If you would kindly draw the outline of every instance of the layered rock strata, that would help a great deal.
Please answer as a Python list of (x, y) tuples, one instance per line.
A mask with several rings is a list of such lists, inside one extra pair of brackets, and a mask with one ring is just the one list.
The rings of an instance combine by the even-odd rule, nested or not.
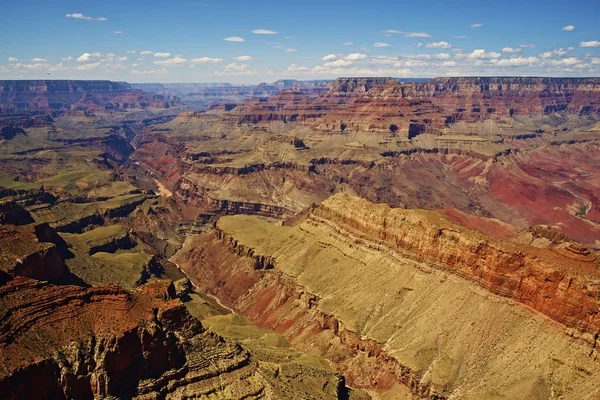
[(140, 90), (135, 90), (128, 84), (124, 82), (100, 81), (51, 80), (9, 80), (0, 82), (0, 112), (7, 113), (22, 111), (56, 111), (73, 109), (87, 111), (104, 111), (117, 109), (146, 108), (150, 107), (165, 108), (181, 104), (173, 97), (157, 95), (144, 92)]
[(599, 394), (591, 382), (600, 376), (600, 366), (597, 357), (599, 278), (597, 274), (598, 254), (580, 246), (565, 246), (553, 250), (533, 248), (496, 239), (454, 224), (440, 214), (425, 211), (393, 209), (344, 195), (337, 195), (314, 209), (293, 226), (275, 226), (257, 218), (244, 216), (221, 217), (216, 232), (190, 239), (174, 259), (188, 274), (195, 284), (220, 298), (222, 302), (237, 309), (257, 324), (283, 333), (297, 347), (323, 355), (336, 364), (353, 386), (385, 390), (398, 383), (406, 384), (420, 398), (489, 398), (500, 394), (513, 398), (547, 398), (558, 395), (567, 398), (593, 397)]

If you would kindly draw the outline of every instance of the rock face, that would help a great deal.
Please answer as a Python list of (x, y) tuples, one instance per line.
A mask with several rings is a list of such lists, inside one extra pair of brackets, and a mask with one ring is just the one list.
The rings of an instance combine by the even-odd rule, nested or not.
[[(237, 342), (245, 337), (242, 327), (234, 339), (227, 339), (204, 327), (180, 300), (191, 301), (199, 296), (186, 281), (174, 285), (171, 280), (155, 280), (166, 272), (158, 263), (158, 256), (123, 250), (132, 246), (130, 238), (134, 230), (114, 223), (94, 228), (76, 215), (75, 220), (85, 232), (80, 234), (59, 234), (45, 222), (40, 222), (18, 204), (9, 201), (0, 203), (0, 392), (5, 399), (91, 399), (95, 398), (144, 399), (171, 399), (194, 398), (231, 399), (261, 398), (272, 399), (300, 398), (315, 399), (335, 399), (347, 393), (343, 378), (320, 359), (306, 357), (291, 348), (283, 338), (249, 349)], [(113, 198), (112, 208), (96, 210), (106, 218), (120, 218), (130, 226), (135, 226), (135, 215), (128, 219), (131, 203), (115, 204)], [(60, 209), (41, 212), (47, 218), (60, 217)], [(157, 224), (148, 228), (159, 236), (167, 230)], [(64, 211), (76, 205), (64, 202), (56, 205)], [(145, 211), (138, 201), (133, 207), (138, 215)], [(156, 206), (152, 212), (156, 219), (161, 219)], [(83, 209), (89, 209), (94, 203), (82, 203)], [(113, 282), (126, 285), (130, 290), (117, 286)], [(137, 241), (136, 248), (148, 246)], [(206, 310), (206, 302), (201, 302), (201, 309)]]
[[(382, 389), (401, 383), (408, 386), (416, 396), (435, 398), (488, 398), (499, 392), (512, 398), (548, 398), (551, 393), (559, 393), (567, 399), (597, 394), (597, 388), (590, 387), (590, 376), (600, 376), (600, 366), (597, 357), (599, 278), (597, 270), (600, 260), (598, 254), (584, 247), (571, 244), (543, 250), (496, 239), (455, 224), (440, 214), (426, 211), (393, 209), (345, 195), (336, 195), (315, 208), (293, 226), (278, 226), (247, 216), (222, 217), (217, 224), (217, 231), (191, 240), (174, 258), (196, 285), (220, 298), (223, 303), (235, 308), (259, 325), (280, 331), (296, 346), (325, 356), (337, 365), (353, 386)], [(579, 371), (587, 370), (585, 378)]]
[[(596, 179), (600, 115), (595, 104), (599, 102), (598, 79), (508, 78), (438, 78), (423, 82), (402, 83), (390, 78), (341, 78), (335, 81), (327, 93), (314, 98), (295, 88), (284, 90), (268, 99), (248, 99), (236, 105), (225, 104), (203, 112), (184, 113), (169, 122), (141, 132), (136, 138), (136, 151), (132, 156), (138, 172), (158, 180), (173, 193), (174, 199), (211, 213), (260, 213), (269, 210), (282, 210), (263, 214), (278, 217), (297, 212), (340, 191), (355, 194), (374, 202), (384, 202), (396, 207), (444, 208), (449, 206), (476, 217), (491, 217), (525, 230), (534, 225), (546, 225), (577, 241), (596, 248), (600, 245), (596, 193), (600, 188)], [(592, 108), (582, 114), (582, 108), (587, 104)]]
[(237, 107), (223, 114), (230, 123), (253, 123), (277, 121), (293, 122), (297, 121), (322, 131), (350, 131), (392, 133), (409, 138), (425, 132), (440, 133), (448, 124), (461, 121), (474, 122), (500, 118), (535, 114), (539, 115), (566, 114), (577, 117), (596, 116), (600, 113), (600, 80), (593, 78), (434, 78), (425, 83), (401, 83), (391, 78), (337, 78), (328, 92), (312, 100), (297, 90), (288, 90), (268, 100), (246, 100)]
[(0, 252), (2, 256), (0, 260), (0, 271), (6, 273), (12, 273), (31, 278), (51, 281), (64, 278), (68, 272), (63, 258), (66, 254), (66, 244), (47, 223), (35, 223), (30, 214), (17, 204), (13, 203), (0, 204)]
[(415, 84), (416, 93), (421, 96), (432, 97), (435, 104), (455, 113), (452, 117), (456, 120), (480, 120), (486, 118), (490, 115), (507, 116), (527, 115), (533, 113), (549, 115), (555, 113), (565, 113), (576, 116), (597, 115), (600, 111), (600, 103), (598, 96), (600, 89), (600, 79), (594, 78), (491, 78), (435, 78), (424, 84)]
[(176, 105), (180, 105), (175, 98), (151, 94), (132, 89), (130, 85), (124, 82), (100, 81), (46, 80), (38, 81), (0, 81), (0, 113), (6, 113), (24, 111), (58, 111), (63, 110), (102, 111), (118, 109), (143, 108), (153, 107), (160, 108), (166, 108)]
[[(50, 283), (38, 279), (57, 281), (67, 273), (62, 255), (45, 245), (41, 243), (30, 250), (42, 255), (38, 258), (20, 255), (18, 262), (23, 267), (1, 268), (0, 277), (0, 391), (5, 399), (82, 399), (105, 398), (165, 399), (196, 398), (235, 399), (256, 398), (279, 399), (303, 397), (309, 399), (334, 399), (346, 392), (343, 378), (327, 367), (298, 363), (284, 357), (277, 358), (251, 352), (236, 341), (228, 340), (204, 328), (198, 320), (190, 315), (178, 296), (189, 296), (191, 289), (178, 290), (170, 280), (153, 281), (131, 291), (113, 285), (90, 288)], [(0, 236), (2, 258), (7, 260), (17, 253), (15, 246), (9, 247), (7, 237)], [(12, 232), (14, 241), (25, 247), (42, 238), (26, 237), (20, 232)], [(299, 357), (295, 351), (287, 350), (288, 357)]]
[(225, 342), (215, 335), (204, 331), (201, 325), (188, 314), (182, 303), (174, 299), (174, 289), (171, 283), (165, 281), (151, 283), (131, 293), (117, 287), (88, 289), (52, 286), (21, 277), (15, 277), (4, 282), (0, 289), (3, 299), (2, 334), (0, 338), (2, 349), (2, 370), (0, 374), (0, 388), (10, 399), (29, 398), (157, 398), (177, 398), (185, 393), (198, 396), (216, 390), (210, 380), (220, 379), (222, 391), (229, 385), (239, 397), (245, 389), (249, 393), (262, 388), (250, 379), (257, 372), (247, 352), (237, 345)]
[(556, 251), (538, 250), (496, 240), (462, 228), (451, 223), (435, 213), (390, 209), (386, 206), (375, 206), (363, 200), (351, 199), (343, 195), (337, 195), (315, 209), (313, 215), (332, 225), (351, 228), (360, 234), (363, 240), (369, 239), (381, 246), (388, 246), (392, 251), (407, 252), (418, 261), (433, 265), (474, 281), (494, 293), (511, 298), (545, 314), (566, 326), (589, 334), (588, 339), (593, 347), (600, 332), (600, 306), (598, 302), (600, 295), (600, 280), (597, 271), (600, 266), (600, 254), (583, 247), (571, 245)]

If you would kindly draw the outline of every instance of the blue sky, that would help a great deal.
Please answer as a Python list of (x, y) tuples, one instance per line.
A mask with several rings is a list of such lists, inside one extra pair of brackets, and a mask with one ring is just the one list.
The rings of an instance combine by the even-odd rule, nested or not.
[(3, 0), (0, 28), (0, 79), (106, 79), (136, 82), (222, 82), (245, 83), (271, 82), (283, 78), (308, 79), (328, 79), (340, 76), (381, 76), (414, 77), (481, 75), (600, 76), (600, 1), (507, 0), (503, 1), (404, 1), (396, 0), (348, 1), (331, 0), (309, 1), (219, 1), (215, 0), (131, 1), (61, 1)]

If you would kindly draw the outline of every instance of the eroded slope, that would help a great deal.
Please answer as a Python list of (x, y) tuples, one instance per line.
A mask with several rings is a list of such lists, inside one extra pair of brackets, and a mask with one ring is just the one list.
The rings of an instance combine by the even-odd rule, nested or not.
[(599, 395), (594, 383), (600, 375), (595, 342), (598, 332), (598, 255), (580, 246), (569, 245), (553, 250), (541, 250), (498, 240), (453, 224), (440, 214), (423, 211), (395, 210), (344, 195), (336, 195), (315, 209), (294, 227), (276, 226), (255, 217), (241, 216), (224, 217), (219, 220), (217, 232), (191, 239), (174, 259), (198, 285), (240, 311), (258, 325), (279, 330), (297, 347), (325, 355), (343, 371), (353, 386), (386, 389), (400, 382), (408, 386), (419, 396), (470, 398), (594, 398)]

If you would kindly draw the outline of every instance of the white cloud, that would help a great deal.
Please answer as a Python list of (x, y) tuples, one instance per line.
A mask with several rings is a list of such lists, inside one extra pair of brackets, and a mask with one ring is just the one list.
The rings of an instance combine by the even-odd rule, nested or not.
[(246, 55), (242, 56), (238, 56), (233, 58), (233, 60), (240, 61), (252, 61), (253, 59), (253, 57)]
[(110, 72), (110, 70), (108, 68), (117, 69), (124, 69), (127, 67), (121, 63), (115, 63), (106, 66), (107, 68), (105, 71), (106, 72)]
[(128, 58), (125, 56), (121, 57), (119, 57), (118, 56), (117, 61), (126, 61)]
[[(367, 59), (369, 57), (365, 54), (357, 53), (351, 53), (344, 57), (345, 60), (350, 61), (358, 61)], [(324, 59), (322, 59), (325, 61), (328, 61)]]
[(396, 30), (391, 29), (393, 30), (386, 30), (381, 33), (383, 33), (387, 35), (395, 34), (399, 34), (409, 38), (428, 38), (432, 36), (428, 33), (424, 32), (408, 32)]
[(350, 68), (343, 68), (339, 67), (333, 68), (317, 65), (309, 71), (312, 74), (316, 74), (329, 77), (335, 77), (343, 74), (345, 76), (407, 76), (411, 74), (411, 70), (408, 68), (386, 69), (382, 69), (360, 68), (356, 67)]
[(17, 62), (18, 60), (18, 58), (10, 57), (8, 59), (9, 62)]
[(262, 29), (254, 29), (256, 30), (252, 30), (253, 35), (254, 34), (267, 35), (273, 35), (278, 34), (278, 32), (270, 30)]
[(286, 48), (284, 51), (288, 53), (298, 52), (297, 51), (297, 49), (293, 48)]
[(232, 36), (230, 37), (224, 38), (223, 40), (231, 42), (246, 42), (244, 41), (246, 40), (241, 37), (236, 36)]
[(295, 64), (291, 64), (287, 69), (287, 71), (292, 72), (300, 72), (307, 71), (311, 70), (307, 67), (305, 66), (300, 66)]
[(490, 65), (497, 66), (510, 67), (529, 66), (537, 64), (539, 60), (537, 57), (527, 57), (518, 56), (520, 57), (515, 57), (507, 59), (503, 59), (499, 60), (498, 59), (494, 59), (490, 61)]
[(402, 34), (406, 37), (413, 38), (428, 38), (432, 36), (431, 34), (424, 32), (405, 32)]
[(495, 52), (487, 52), (483, 49), (477, 49), (470, 53), (466, 55), (468, 59), (493, 59), (500, 58), (502, 54)]
[(112, 33), (116, 35), (123, 34), (123, 31), (118, 30), (114, 30), (116, 31), (112, 31), (114, 32)]
[(464, 35), (460, 35), (458, 36), (454, 36), (454, 38), (459, 39), (465, 39), (469, 37)]
[(575, 57), (567, 57), (569, 58), (565, 58), (558, 60), (553, 60), (549, 61), (550, 64), (556, 66), (572, 66), (578, 64), (580, 62), (579, 58)]
[(224, 62), (224, 59), (220, 58), (201, 57), (199, 58), (195, 58), (189, 61), (193, 64), (211, 64)]
[(334, 67), (344, 67), (352, 65), (354, 63), (351, 61), (339, 59), (334, 61), (327, 62), (322, 66), (329, 68)]
[(321, 58), (322, 61), (332, 61), (337, 59), (339, 57), (335, 54), (329, 54)]
[(13, 65), (13, 68), (18, 69), (44, 69), (49, 65), (44, 63), (30, 64), (29, 64), (18, 63)]
[(154, 57), (161, 58), (167, 58), (171, 56), (171, 53), (167, 52), (156, 52), (158, 53), (154, 53)]
[(237, 63), (230, 63), (232, 64), (228, 64), (224, 69), (224, 71), (235, 72), (241, 72), (247, 70), (248, 65), (246, 64), (242, 64), (238, 65)]
[(62, 61), (71, 61), (73, 58), (70, 56), (62, 58)]
[(561, 48), (556, 50), (545, 52), (539, 55), (543, 58), (550, 58), (554, 56), (556, 56), (561, 57), (567, 53), (568, 52)]
[(130, 66), (135, 67), (137, 67), (141, 65), (142, 64), (136, 63), (134, 63)]
[(393, 66), (398, 67), (402, 67), (400, 66), (409, 67), (424, 67), (428, 65), (430, 65), (426, 62), (417, 60), (407, 60), (398, 63)]
[(442, 67), (453, 67), (457, 65), (456, 61), (446, 61), (441, 64)]
[(478, 28), (483, 26), (483, 24), (481, 23), (473, 23), (475, 24), (471, 24), (470, 27), (473, 28)]
[(11, 64), (13, 68), (19, 70), (33, 70), (56, 71), (60, 71), (68, 69), (68, 68), (63, 67), (62, 62), (56, 65), (52, 65), (47, 63), (42, 63), (28, 64), (19, 63), (15, 64)]
[(340, 43), (345, 46), (353, 45), (355, 43), (351, 41), (348, 41)]
[(43, 63), (48, 61), (48, 60), (43, 58), (37, 57), (35, 59), (34, 57), (31, 61), (35, 63)]
[(168, 72), (165, 67), (161, 69), (149, 70), (142, 71), (144, 70), (134, 70), (130, 71), (131, 74), (142, 75), (164, 75), (168, 74)]
[(113, 61), (116, 57), (114, 53), (108, 53), (104, 55), (98, 52), (94, 52), (96, 53), (84, 53), (79, 57), (78, 57), (76, 61), (79, 62), (85, 62), (106, 61)]
[(91, 70), (97, 68), (100, 64), (100, 62), (96, 62), (94, 63), (90, 63), (82, 65), (79, 66), (74, 69), (78, 70)]
[(374, 64), (383, 65), (393, 65), (397, 63), (398, 61), (398, 57), (394, 56), (375, 56), (371, 58), (370, 62)]
[(136, 54), (136, 50), (127, 50), (126, 53), (129, 54)]
[(87, 16), (86, 16), (81, 13), (73, 13), (71, 14), (65, 14), (65, 17), (68, 18), (78, 19), (87, 20), (91, 20), (94, 18)]
[(579, 46), (582, 47), (600, 47), (600, 41), (582, 41)]
[(448, 53), (441, 53), (436, 55), (436, 58), (442, 60), (446, 60), (450, 58), (450, 54)]
[(151, 55), (155, 53), (152, 51), (141, 51), (140, 54), (143, 55)]
[(101, 22), (109, 20), (108, 19), (104, 17), (100, 17), (96, 19), (98, 20), (96, 21), (101, 21)]
[(538, 47), (534, 44), (522, 44), (518, 46), (521, 48), (534, 48)]
[(223, 71), (216, 71), (215, 74), (218, 75), (231, 75), (252, 76), (257, 75), (258, 71), (248, 69), (248, 64), (241, 64), (231, 63), (224, 67)]
[(506, 47), (502, 49), (502, 52), (509, 53), (518, 53), (522, 51), (522, 49), (520, 48), (516, 48)]
[(390, 44), (383, 42), (377, 42), (373, 44), (373, 47), (386, 47), (390, 46)]
[(185, 64), (187, 60), (185, 58), (179, 57), (172, 57), (174, 58), (166, 59), (167, 60), (154, 61), (155, 66), (156, 65), (168, 67), (176, 67), (181, 66)]
[(435, 42), (429, 43), (425, 46), (428, 48), (430, 48), (439, 49), (437, 48), (444, 49), (450, 48), (453, 46), (449, 43), (444, 41), (439, 41), (441, 42)]
[(600, 65), (600, 58), (593, 58), (592, 57), (591, 64), (596, 65)]
[(562, 29), (564, 31), (573, 31), (575, 30), (575, 26), (573, 25), (565, 25), (567, 26), (563, 26)]

